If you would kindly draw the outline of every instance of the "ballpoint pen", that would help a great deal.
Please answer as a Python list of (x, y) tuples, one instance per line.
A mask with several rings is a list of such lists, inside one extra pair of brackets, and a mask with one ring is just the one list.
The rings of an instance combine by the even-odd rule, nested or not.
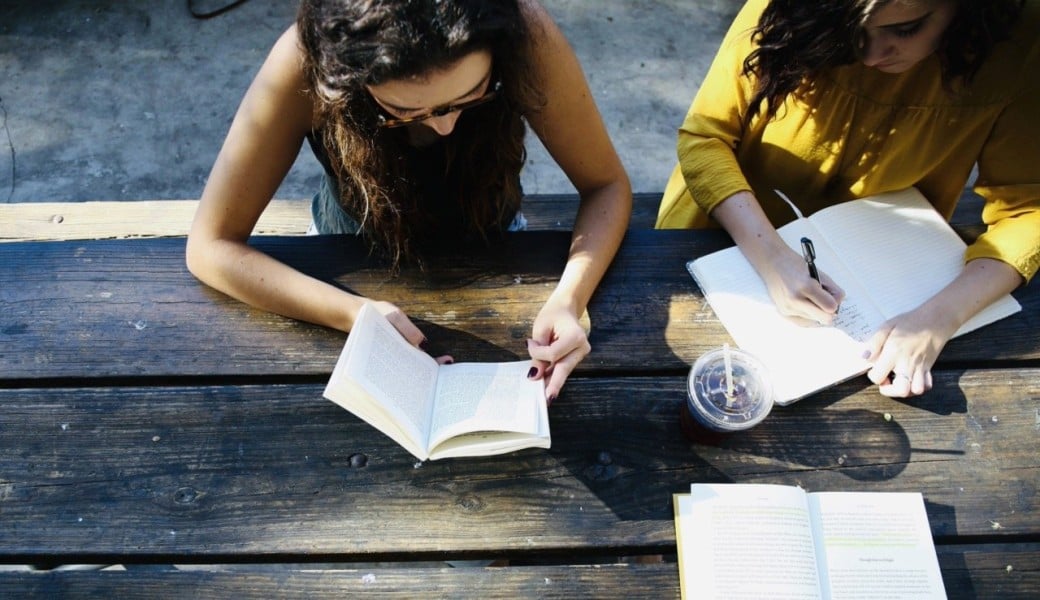
[(820, 283), (819, 275), (814, 261), (816, 256), (813, 243), (808, 237), (802, 237), (800, 241), (803, 255), (808, 267), (810, 277), (819, 283)]

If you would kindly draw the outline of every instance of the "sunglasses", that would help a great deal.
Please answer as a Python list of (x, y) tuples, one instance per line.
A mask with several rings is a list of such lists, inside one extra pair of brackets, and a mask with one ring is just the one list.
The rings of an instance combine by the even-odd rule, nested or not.
[(477, 98), (463, 102), (448, 104), (418, 115), (404, 118), (388, 117), (382, 114), (378, 115), (378, 127), (383, 128), (394, 128), (443, 116), (451, 113), (463, 111), (486, 103), (496, 98), (502, 88), (502, 84), (500, 80), (493, 83), (487, 92)]

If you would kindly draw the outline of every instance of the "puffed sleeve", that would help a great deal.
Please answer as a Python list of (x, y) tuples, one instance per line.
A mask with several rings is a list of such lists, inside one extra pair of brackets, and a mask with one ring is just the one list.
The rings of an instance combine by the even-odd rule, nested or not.
[(987, 229), (966, 251), (965, 261), (983, 257), (1001, 260), (1016, 269), (1028, 283), (1040, 267), (1040, 103), (1040, 42), (1032, 40), (1031, 49), (1025, 52), (1021, 71), (1013, 74), (1014, 85), (1021, 85), (995, 122), (978, 158), (979, 173), (974, 190), (985, 199), (982, 217)]
[(705, 212), (709, 212), (719, 203), (735, 193), (751, 189), (737, 161), (734, 151), (743, 134), (743, 122), (754, 87), (754, 79), (742, 76), (743, 62), (752, 49), (751, 34), (766, 4), (765, 0), (751, 0), (741, 9), (723, 40), (718, 52), (699, 89), (679, 131), (677, 149), (680, 168), (693, 199)]

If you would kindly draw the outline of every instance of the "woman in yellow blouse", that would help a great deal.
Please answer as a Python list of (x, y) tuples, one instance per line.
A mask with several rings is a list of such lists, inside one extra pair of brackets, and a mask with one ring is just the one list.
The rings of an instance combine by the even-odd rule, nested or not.
[(791, 0), (750, 0), (735, 19), (679, 131), (677, 166), (667, 186), (658, 215), (658, 228), (684, 228), (722, 225), (762, 277), (781, 312), (792, 317), (830, 323), (845, 292), (821, 272), (822, 286), (809, 277), (802, 257), (782, 243), (774, 228), (794, 219), (793, 211), (772, 190), (782, 190), (806, 215), (835, 203), (915, 186), (948, 219), (975, 164), (979, 168), (975, 189), (986, 201), (982, 216), (988, 228), (967, 250), (964, 269), (952, 283), (921, 306), (888, 322), (869, 343), (863, 354), (874, 364), (867, 374), (883, 394), (902, 397), (923, 393), (932, 387), (931, 368), (942, 348), (962, 323), (997, 298), (1029, 280), (1040, 267), (1040, 51), (1040, 3), (1036, 0), (834, 0), (820, 3)]

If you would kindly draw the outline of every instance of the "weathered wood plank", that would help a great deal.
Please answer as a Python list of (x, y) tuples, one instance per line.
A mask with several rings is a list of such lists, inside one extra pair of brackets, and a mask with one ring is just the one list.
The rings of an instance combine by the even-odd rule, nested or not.
[[(194, 280), (184, 265), (184, 239), (0, 243), (0, 379), (205, 375), (328, 375), (342, 347), (346, 334), (249, 308)], [(371, 262), (357, 240), (342, 236), (256, 238), (255, 245), (301, 270), (370, 297), (394, 301), (418, 322), (437, 351), (451, 352), (457, 360), (510, 360), (523, 358), (532, 320), (559, 277), (570, 238), (565, 232), (531, 232), (510, 236), (500, 248), (479, 254), (451, 253), (431, 260), (433, 266), (427, 274), (411, 268), (392, 278), (383, 266)], [(731, 340), (683, 267), (687, 259), (725, 246), (728, 238), (721, 232), (632, 230), (589, 307), (593, 352), (578, 368), (583, 370), (663, 371), (685, 369), (698, 355)], [(1031, 285), (1015, 292), (1025, 311), (951, 342), (940, 356), (940, 364), (986, 365), (1001, 360), (1035, 361), (1040, 358), (1040, 288)]]
[(937, 552), (947, 594), (951, 600), (958, 598), (970, 599), (1033, 600), (1040, 597), (1040, 544), (1014, 544), (1008, 545), (992, 544), (990, 545), (937, 547)]
[(688, 443), (681, 435), (677, 419), (684, 396), (684, 378), (573, 378), (551, 410), (553, 449), (524, 451), (502, 456), (421, 463), (368, 425), (321, 397), (322, 385), (0, 389), (0, 555), (4, 562), (118, 562), (148, 559), (211, 562), (329, 556), (331, 560), (433, 560), (534, 555), (594, 556), (675, 552), (671, 497), (695, 482), (766, 482), (799, 485), (808, 490), (919, 491), (924, 494), (933, 532), (940, 541), (1033, 538), (1040, 532), (1040, 454), (1036, 453), (1040, 407), (1040, 369), (999, 369), (937, 372), (934, 393), (905, 403), (884, 398), (862, 382), (849, 382), (788, 407), (779, 408), (758, 428), (715, 447)]
[[(144, 200), (140, 201), (53, 202), (0, 204), (0, 242), (143, 238), (186, 236), (198, 204), (198, 200)], [(310, 199), (282, 199), (272, 201), (262, 215), (253, 231), (255, 236), (290, 236), (305, 235), (311, 222)], [(523, 209), (530, 230), (570, 231), (579, 202), (576, 194), (527, 196), (524, 200)], [(655, 223), (660, 194), (634, 194), (630, 228), (652, 228)]]
[[(0, 242), (9, 242), (35, 240), (71, 240), (186, 236), (198, 204), (198, 200), (144, 200), (138, 201), (55, 202), (0, 204)], [(311, 223), (310, 200), (273, 200), (260, 218), (255, 229), (255, 235), (304, 235)]]
[[(571, 600), (575, 598), (679, 598), (679, 582), (677, 564), (672, 562), (653, 564), (557, 565), (496, 568), (441, 569), (433, 568), (379, 568), (308, 569), (258, 565), (206, 570), (158, 571), (139, 571), (0, 573), (0, 596), (23, 598), (85, 597), (135, 599), (202, 597), (268, 600), (275, 597), (336, 598), (374, 596), (381, 598), (439, 597), (492, 599), (537, 598)], [(950, 600), (989, 598), (1034, 600), (1040, 593), (1040, 553), (1034, 545), (988, 547), (984, 545), (952, 548), (937, 547), (947, 595)]]
[[(0, 242), (186, 236), (198, 203), (198, 200), (142, 200), (136, 201), (0, 203)], [(579, 202), (577, 194), (544, 194), (524, 197), (523, 208), (530, 231), (571, 231)], [(254, 228), (254, 235), (289, 236), (305, 234), (311, 222), (309, 199), (279, 199), (271, 202)], [(661, 193), (638, 193), (633, 195), (633, 210), (629, 226), (632, 230), (654, 228)], [(980, 224), (981, 198), (966, 189), (951, 221), (959, 226)]]
[(579, 598), (679, 598), (679, 583), (676, 563), (645, 565), (548, 566), (496, 568), (422, 569), (393, 568), (369, 570), (355, 569), (310, 571), (266, 568), (207, 571), (157, 571), (17, 573), (0, 574), (0, 594), (10, 597), (25, 598), (87, 597), (132, 599), (175, 598), (224, 598), (268, 600), (272, 598), (336, 598), (375, 597), (383, 599), (448, 598), (503, 599), (534, 598), (572, 600)]

